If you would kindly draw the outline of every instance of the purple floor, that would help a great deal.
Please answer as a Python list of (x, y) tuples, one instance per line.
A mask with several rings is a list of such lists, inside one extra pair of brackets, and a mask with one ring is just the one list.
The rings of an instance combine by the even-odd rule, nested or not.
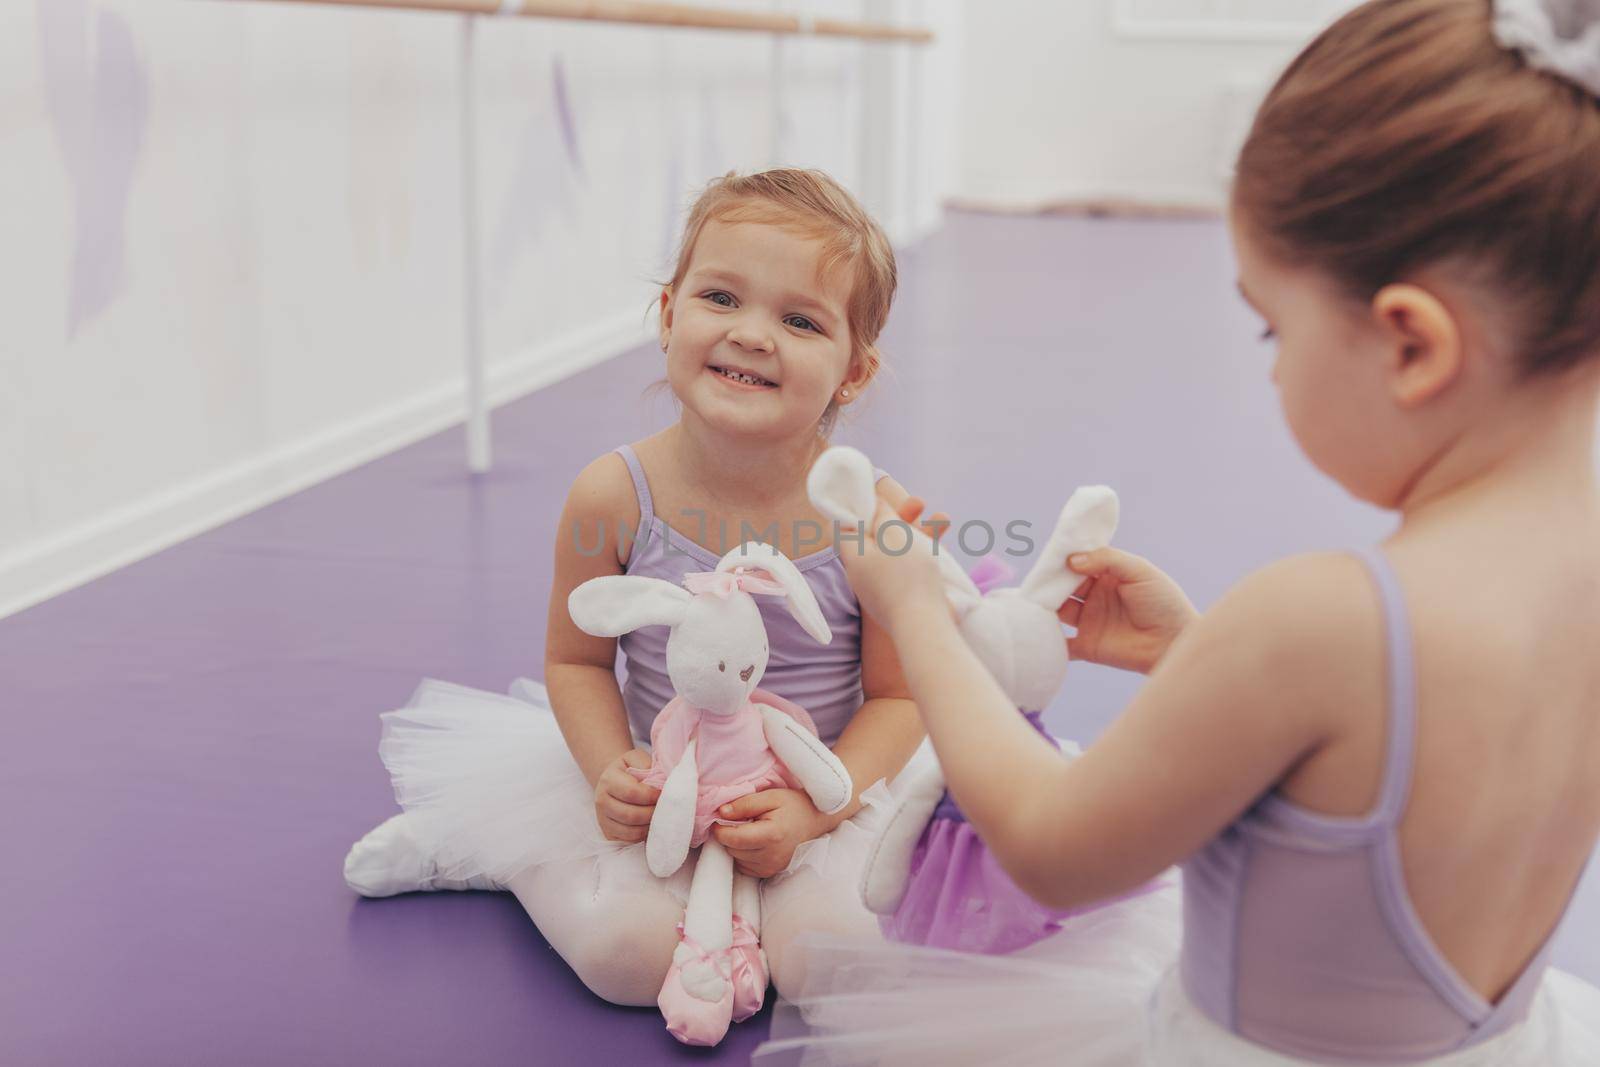
[[(0, 1064), (318, 1064), (744, 1062), (767, 1030), (766, 1015), (739, 1027), (718, 1051), (682, 1049), (666, 1037), (653, 1011), (611, 1008), (586, 993), (507, 894), (436, 894), (362, 902), (343, 885), (339, 865), (350, 842), (393, 810), (376, 749), (379, 712), (403, 702), (422, 674), (494, 689), (540, 669), (548, 567), (563, 490), (587, 459), (664, 424), (671, 409), (642, 395), (659, 371), (658, 352), (631, 353), (501, 410), (495, 424), (498, 467), (481, 480), (464, 475), (459, 431), (430, 439), (0, 623), (0, 669), (6, 703), (0, 765)], [(1074, 484), (1107, 481), (1123, 494), (1122, 545), (1156, 558), (1204, 605), (1250, 568), (1289, 552), (1370, 542), (1391, 526), (1387, 517), (1351, 503), (1299, 458), (1279, 421), (1255, 322), (1238, 306), (1222, 227), (1215, 223), (1012, 219), (962, 215), (905, 258), (903, 292), (884, 346), (893, 370), (841, 435), (961, 521), (1049, 523)], [(1091, 738), (1133, 690), (1134, 678), (1080, 665), (1050, 718), (1058, 732)], [(1600, 878), (1591, 878), (1558, 947), (1559, 964), (1600, 981)]]

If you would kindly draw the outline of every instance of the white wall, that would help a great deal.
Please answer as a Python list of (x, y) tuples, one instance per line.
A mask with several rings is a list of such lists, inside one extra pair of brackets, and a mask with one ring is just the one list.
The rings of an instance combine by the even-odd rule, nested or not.
[[(40, 0), (0, 8), (0, 616), (460, 419), (463, 316), (459, 133), (460, 19), (442, 15), (256, 3), (153, 0)], [(911, 47), (567, 22), (491, 19), (478, 22), (481, 254), (491, 394), (502, 401), (639, 342), (652, 279), (661, 277), (689, 191), (715, 174), (785, 162), (823, 167), (863, 194), (903, 242), (933, 226), (955, 170), (950, 132), (905, 95), (919, 63), (947, 97), (955, 91), (959, 11), (914, 0), (805, 0), (807, 13), (846, 18), (877, 16), (934, 26), (942, 42), (913, 61)], [(883, 145), (881, 111), (896, 128), (936, 131)], [(790, 4), (736, 0), (725, 6), (764, 11)], [(877, 161), (880, 150), (917, 155)]]
[(963, 104), (960, 112), (962, 163), (956, 186), (962, 199), (1004, 207), (1025, 208), (1061, 201), (1108, 198), (1220, 207), (1232, 158), (1256, 104), (1277, 72), (1323, 23), (1355, 3), (1345, 0), (992, 0), (964, 6)]

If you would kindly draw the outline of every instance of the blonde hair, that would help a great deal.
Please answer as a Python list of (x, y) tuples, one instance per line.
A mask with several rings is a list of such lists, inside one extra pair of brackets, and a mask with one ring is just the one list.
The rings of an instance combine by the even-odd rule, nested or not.
[[(793, 228), (825, 242), (819, 272), (824, 275), (839, 266), (852, 266), (855, 274), (846, 310), (852, 349), (852, 365), (875, 375), (882, 362), (876, 343), (887, 319), (899, 280), (892, 246), (881, 227), (850, 193), (825, 173), (817, 170), (779, 168), (747, 175), (730, 172), (709, 182), (690, 208), (670, 284), (674, 293), (687, 273), (697, 239), (708, 221), (763, 223)], [(831, 402), (823, 418), (822, 433), (828, 433), (837, 414), (837, 405)]]
[(1600, 352), (1600, 99), (1573, 83), (1537, 70), (1493, 39), (1491, 0), (1372, 0), (1337, 20), (1293, 61), (1264, 101), (1239, 157), (1234, 199), (1244, 221), (1281, 259), (1321, 269), (1358, 299), (1369, 300), (1383, 286), (1431, 265), (1457, 263), (1479, 268), (1508, 313), (1523, 375), (1558, 373)]

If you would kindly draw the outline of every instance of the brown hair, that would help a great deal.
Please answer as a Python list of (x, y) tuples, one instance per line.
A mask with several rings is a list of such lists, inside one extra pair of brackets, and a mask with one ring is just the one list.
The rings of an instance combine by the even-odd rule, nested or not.
[[(897, 268), (892, 246), (881, 228), (847, 190), (819, 170), (774, 169), (748, 175), (731, 172), (708, 183), (690, 209), (670, 285), (675, 291), (686, 275), (699, 234), (709, 220), (764, 223), (791, 227), (822, 239), (826, 245), (819, 269), (825, 274), (840, 265), (854, 265), (855, 271), (847, 309), (853, 363), (875, 372), (882, 361), (875, 345), (887, 319), (897, 286)], [(824, 417), (823, 432), (828, 433), (837, 411), (832, 403)]]
[(1238, 160), (1234, 200), (1242, 219), (1279, 259), (1321, 269), (1363, 302), (1407, 274), (1433, 265), (1462, 264), (1503, 299), (1522, 370), (1526, 375), (1559, 372), (1600, 351), (1600, 100), (1574, 83), (1530, 68), (1518, 54), (1500, 46), (1493, 37), (1491, 0), (1372, 0), (1337, 20), (1293, 61), (1264, 100)]

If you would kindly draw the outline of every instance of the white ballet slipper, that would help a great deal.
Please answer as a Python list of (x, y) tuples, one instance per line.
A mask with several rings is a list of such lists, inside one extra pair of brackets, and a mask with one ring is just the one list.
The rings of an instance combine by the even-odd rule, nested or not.
[(432, 850), (424, 847), (413, 832), (412, 816), (402, 813), (391, 817), (367, 834), (351, 848), (345, 859), (344, 872), (347, 885), (361, 895), (372, 898), (381, 898), (408, 892), (445, 890), (452, 891), (480, 890), (495, 891), (501, 888), (485, 876), (476, 876), (465, 880), (447, 879), (440, 875), (434, 862)]

